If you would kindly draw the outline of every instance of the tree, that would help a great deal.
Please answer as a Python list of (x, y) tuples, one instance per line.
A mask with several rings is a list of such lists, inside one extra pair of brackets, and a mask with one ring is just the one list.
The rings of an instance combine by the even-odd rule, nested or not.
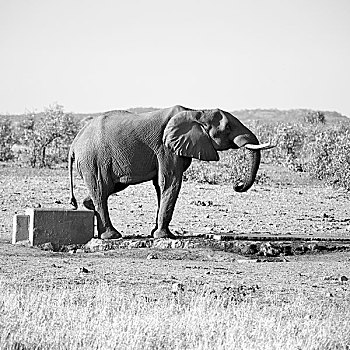
[(13, 158), (12, 147), (15, 142), (13, 136), (12, 124), (8, 118), (5, 118), (0, 120), (0, 161), (5, 161), (9, 160)]
[(63, 105), (54, 104), (44, 109), (44, 112), (39, 114), (28, 113), (26, 119), (20, 124), (21, 136), (21, 143), (26, 146), (29, 154), (29, 160), (32, 167), (35, 167), (38, 163), (41, 168), (47, 165), (47, 152), (50, 147), (52, 154), (58, 153), (60, 159), (62, 148), (67, 149), (67, 146), (76, 134), (77, 130), (77, 125), (74, 121), (71, 114), (64, 113)]
[(326, 118), (323, 112), (317, 111), (309, 111), (304, 117), (304, 121), (309, 124), (325, 124), (326, 120)]

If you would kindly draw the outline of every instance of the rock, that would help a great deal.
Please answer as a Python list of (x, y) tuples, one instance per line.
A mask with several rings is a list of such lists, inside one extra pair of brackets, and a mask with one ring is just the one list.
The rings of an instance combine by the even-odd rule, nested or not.
[(41, 245), (40, 246), (41, 249), (47, 251), (53, 251), (54, 249), (54, 248), (51, 242), (46, 242), (48, 243), (45, 243)]
[(258, 259), (237, 259), (236, 262), (241, 263), (254, 263), (258, 262)]
[(184, 245), (183, 241), (179, 240), (173, 240), (172, 244), (171, 242), (171, 247), (174, 248), (182, 248)]
[(240, 254), (242, 253), (243, 255), (242, 248), (243, 250), (246, 246), (243, 243), (239, 242), (222, 242), (222, 244), (221, 248), (225, 250), (229, 251), (233, 253)]
[(213, 202), (211, 201), (203, 201), (199, 200), (197, 201), (193, 201), (189, 204), (193, 204), (197, 206), (213, 206)]
[(174, 232), (176, 235), (181, 237), (182, 235), (182, 237), (190, 232), (188, 232), (188, 231), (182, 228), (179, 229), (174, 231)]
[(347, 277), (343, 275), (344, 276), (340, 276), (339, 279), (339, 281), (344, 282), (348, 281), (348, 277)]
[(90, 272), (87, 268), (83, 267), (82, 266), (79, 270), (79, 273), (89, 273)]
[(190, 241), (186, 241), (188, 240), (184, 241), (184, 246), (182, 247), (186, 249), (191, 248), (191, 246), (192, 242)]
[(161, 238), (154, 241), (154, 248), (164, 249), (171, 248), (172, 246), (172, 242), (173, 240), (166, 238), (165, 239)]
[(307, 249), (308, 249), (313, 252), (317, 252), (319, 250), (318, 248), (318, 244), (316, 243), (312, 243), (307, 245)]
[(298, 244), (295, 248), (295, 252), (298, 253), (304, 253), (308, 251), (308, 247), (304, 244)]
[(128, 248), (130, 249), (135, 248), (139, 248), (146, 247), (146, 245), (144, 241), (137, 240), (139, 241), (134, 241), (129, 243)]
[(148, 254), (146, 258), (146, 259), (150, 260), (151, 259), (158, 259), (158, 256), (156, 254), (152, 253), (150, 254)]
[(76, 252), (79, 247), (78, 245), (74, 244), (69, 244), (71, 245), (63, 246), (61, 250), (65, 252), (67, 252), (67, 251), (72, 254), (72, 253), (76, 253)]
[(280, 255), (281, 253), (281, 247), (276, 245), (272, 245), (270, 242), (266, 242), (261, 244), (259, 252), (259, 255), (262, 255), (270, 257), (275, 257)]
[(316, 243), (311, 243), (307, 245), (306, 248), (312, 252), (318, 252), (323, 251), (329, 249), (324, 245)]
[(253, 243), (246, 245), (241, 248), (241, 253), (245, 255), (253, 255), (257, 253), (258, 253), (258, 248), (257, 244)]
[(184, 291), (184, 285), (178, 282), (174, 282), (176, 283), (173, 283), (171, 292), (176, 295), (177, 294)]
[(31, 245), (29, 240), (20, 240), (22, 241), (18, 241), (14, 244), (18, 245), (22, 245), (25, 246), (30, 247)]
[(322, 279), (324, 280), (333, 281), (340, 280), (340, 276), (338, 279), (338, 277), (333, 275), (334, 276), (326, 276)]
[(282, 249), (282, 254), (287, 256), (292, 255), (293, 255), (292, 250), (292, 246), (288, 244), (289, 245), (284, 245), (280, 248)]
[(101, 239), (94, 238), (89, 241), (89, 242), (85, 244), (85, 249), (89, 251), (93, 252), (101, 250), (104, 250), (100, 248), (103, 247), (103, 240)]

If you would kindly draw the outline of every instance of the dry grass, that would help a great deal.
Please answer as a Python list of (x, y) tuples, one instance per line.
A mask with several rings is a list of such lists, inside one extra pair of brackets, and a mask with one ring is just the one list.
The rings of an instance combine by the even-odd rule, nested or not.
[(255, 299), (251, 295), (244, 293), (238, 298), (237, 290), (220, 294), (210, 293), (208, 289), (187, 290), (172, 294), (170, 290), (165, 290), (163, 295), (152, 298), (124, 294), (119, 289), (102, 283), (98, 285), (75, 286), (70, 288), (21, 286), (11, 289), (2, 284), (0, 300), (0, 349), (7, 349), (182, 349), (348, 349), (350, 344), (350, 325), (348, 321), (350, 314), (349, 301), (339, 304), (330, 298), (321, 303), (316, 300), (310, 301), (304, 294), (296, 295), (282, 302), (278, 298), (270, 297)]
[[(289, 349), (350, 349), (349, 305), (349, 282), (340, 282), (339, 277), (349, 275), (349, 253), (299, 258), (290, 257), (290, 262), (247, 264), (233, 261), (231, 253), (214, 251), (158, 252), (158, 259), (146, 260), (148, 251), (140, 250), (117, 251), (112, 254), (56, 254), (2, 244), (0, 251), (0, 349), (32, 350), (37, 349)], [(184, 183), (172, 225), (176, 229), (184, 228), (190, 233), (206, 229), (227, 232), (232, 229), (242, 232), (300, 233), (349, 236), (349, 193), (306, 182), (305, 174), (265, 167), (269, 185), (255, 186), (247, 195), (239, 196), (232, 193), (232, 185), (226, 185), (212, 177), (220, 185), (198, 184), (188, 181)], [(0, 167), (0, 181), (2, 192), (2, 209), (0, 213), (0, 236), (9, 240), (13, 215), (38, 202), (45, 207), (65, 207), (69, 197), (66, 169), (31, 169)], [(124, 233), (148, 232), (153, 225), (156, 197), (150, 184), (131, 187), (111, 201), (112, 218)], [(185, 284), (185, 290), (174, 295), (170, 287), (175, 280)], [(83, 198), (86, 189), (77, 178), (76, 189), (79, 199)], [(214, 283), (222, 288), (236, 286), (230, 291), (210, 293)], [(82, 276), (77, 271), (84, 265), (92, 272)], [(193, 169), (206, 173), (198, 162)], [(248, 290), (250, 286), (259, 284), (259, 291)], [(195, 285), (195, 281), (204, 282), (205, 286)], [(241, 294), (237, 286), (246, 286)]]

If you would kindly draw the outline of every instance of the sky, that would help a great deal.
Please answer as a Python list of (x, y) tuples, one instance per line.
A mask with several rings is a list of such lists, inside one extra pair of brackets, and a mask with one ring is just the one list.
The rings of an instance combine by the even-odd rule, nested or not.
[(135, 107), (167, 107), (179, 104), (196, 109), (219, 108), (229, 111), (244, 109), (268, 108), (287, 109), (302, 108), (335, 111), (350, 117), (350, 0), (125, 0), (0, 0), (0, 114), (19, 114), (31, 111), (39, 112), (54, 102), (64, 106), (65, 112), (92, 113)]

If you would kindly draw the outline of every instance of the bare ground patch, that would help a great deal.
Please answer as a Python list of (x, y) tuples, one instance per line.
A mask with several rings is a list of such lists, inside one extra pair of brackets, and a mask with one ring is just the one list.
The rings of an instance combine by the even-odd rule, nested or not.
[[(285, 169), (263, 165), (260, 172), (262, 180), (246, 193), (235, 193), (231, 184), (214, 185), (184, 182), (179, 197), (170, 229), (179, 235), (190, 235), (214, 232), (252, 233), (259, 234), (282, 234), (329, 235), (350, 237), (350, 194), (342, 189), (334, 189), (312, 180), (304, 173), (292, 173)], [(69, 208), (68, 173), (66, 169), (33, 169), (2, 166), (0, 170), (0, 237), (5, 240), (10, 239), (12, 228), (12, 218), (15, 213), (23, 213), (26, 208), (34, 206)], [(156, 213), (156, 195), (151, 182), (129, 187), (117, 195), (111, 196), (109, 203), (111, 218), (117, 229), (127, 236), (137, 235), (148, 236), (153, 227)], [(76, 175), (75, 180), (75, 192), (80, 203), (85, 195), (85, 186)]]
[[(0, 168), (1, 196), (0, 226), (1, 230), (0, 258), (1, 262), (0, 278), (8, 283), (41, 285), (50, 284), (64, 284), (69, 285), (104, 282), (134, 293), (151, 295), (170, 290), (174, 282), (182, 283), (186, 288), (195, 288), (201, 285), (207, 285), (218, 289), (244, 286), (254, 289), (253, 295), (261, 297), (272, 294), (281, 299), (297, 293), (307, 294), (312, 298), (335, 298), (339, 300), (350, 298), (348, 281), (341, 277), (349, 278), (350, 255), (347, 251), (328, 254), (313, 254), (289, 256), (286, 260), (251, 262), (247, 258), (233, 252), (208, 248), (182, 249), (161, 249), (153, 248), (123, 249), (92, 253), (63, 253), (47, 252), (34, 248), (21, 247), (8, 244), (12, 229), (12, 216), (34, 205), (53, 207), (67, 207), (69, 195), (67, 171), (63, 169), (41, 169), (11, 168), (4, 166)], [(303, 173), (292, 173), (284, 169), (262, 166), (263, 181), (244, 194), (234, 193), (231, 185), (213, 185), (184, 182), (171, 227), (176, 234), (183, 236), (216, 232), (230, 233), (278, 234), (350, 237), (350, 207), (349, 194), (341, 189), (335, 190), (310, 179)], [(153, 227), (156, 209), (156, 195), (150, 183), (130, 187), (110, 200), (111, 217), (116, 227), (125, 235), (147, 236)], [(81, 201), (84, 197), (85, 189), (80, 179), (76, 178), (76, 195)], [(151, 254), (157, 255), (154, 259), (147, 258)]]

